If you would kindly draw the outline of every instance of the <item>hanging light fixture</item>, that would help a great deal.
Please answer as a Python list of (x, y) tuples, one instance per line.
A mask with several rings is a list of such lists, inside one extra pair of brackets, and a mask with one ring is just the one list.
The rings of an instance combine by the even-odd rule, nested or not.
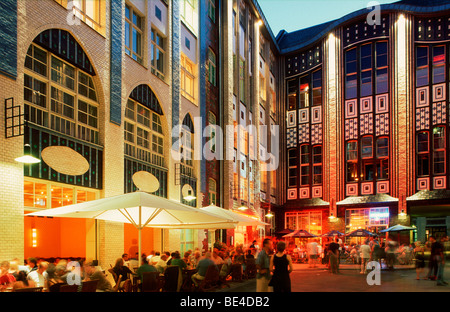
[(189, 201), (195, 200), (196, 198), (196, 197), (192, 195), (192, 190), (188, 190), (188, 195), (184, 197), (184, 200)]
[(271, 212), (270, 209), (267, 214), (266, 213), (265, 217), (270, 218), (272, 218), (274, 216)]
[(336, 218), (332, 212), (329, 217), (328, 217), (330, 221), (334, 221)]
[(31, 155), (31, 146), (27, 143), (25, 143), (24, 146), (24, 155), (19, 157), (15, 159), (15, 161), (26, 164), (31, 164), (40, 163), (41, 161), (41, 160)]
[(241, 205), (241, 206), (237, 208), (237, 209), (241, 211), (245, 211), (248, 210), (248, 207), (244, 205)]
[(405, 213), (404, 209), (402, 209), (400, 214), (398, 215), (403, 218), (404, 217), (406, 217), (406, 213)]

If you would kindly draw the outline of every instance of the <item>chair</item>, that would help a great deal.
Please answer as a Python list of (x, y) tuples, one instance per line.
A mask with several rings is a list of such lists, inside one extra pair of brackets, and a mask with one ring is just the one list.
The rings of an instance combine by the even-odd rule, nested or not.
[(43, 288), (44, 287), (26, 287), (24, 288), (20, 288), (15, 290), (15, 292), (42, 292)]
[(63, 284), (65, 285), (61, 285), (59, 289), (59, 292), (78, 292), (78, 287), (80, 286), (73, 284), (75, 285), (73, 285)]
[(232, 281), (236, 281), (241, 282), (243, 281), (242, 266), (241, 264), (232, 264), (231, 269), (231, 271)]
[(122, 287), (119, 288), (119, 292), (132, 292), (133, 290), (131, 279), (127, 279), (122, 286)]
[(179, 266), (168, 266), (165, 271), (164, 274), (164, 284), (163, 291), (166, 292), (179, 292), (181, 288), (183, 282), (183, 278), (181, 270)]
[(82, 282), (81, 292), (96, 292), (98, 281), (99, 280), (93, 280), (91, 281), (86, 281)]
[(220, 279), (219, 272), (216, 265), (212, 263), (208, 268), (205, 275), (205, 279), (200, 282), (198, 288), (199, 291), (205, 291), (213, 289), (217, 287)]
[(143, 272), (142, 275), (141, 292), (159, 292), (161, 288), (160, 287), (159, 276), (159, 272)]
[(61, 282), (57, 282), (59, 283), (52, 284), (49, 288), (49, 292), (60, 292), (60, 290), (61, 286), (66, 285), (68, 284)]

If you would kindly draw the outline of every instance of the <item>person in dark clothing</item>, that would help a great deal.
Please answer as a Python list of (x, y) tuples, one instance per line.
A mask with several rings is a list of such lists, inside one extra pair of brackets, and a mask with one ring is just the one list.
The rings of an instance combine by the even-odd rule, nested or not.
[[(128, 274), (132, 274), (132, 272), (128, 267), (124, 265), (124, 261), (123, 258), (118, 258), (116, 261), (115, 265), (112, 269), (117, 276), (117, 280), (116, 282), (120, 279), (120, 286), (121, 287), (128, 278)], [(121, 277), (122, 277), (121, 280), (120, 277)]]
[(286, 246), (285, 242), (278, 242), (276, 247), (277, 253), (271, 256), (270, 261), (270, 272), (273, 273), (269, 286), (272, 286), (274, 292), (291, 292), (291, 282), (289, 274), (293, 271), (293, 267), (292, 260), (290, 256), (284, 253)]
[(332, 273), (336, 274), (339, 273), (339, 256), (340, 258), (339, 249), (339, 245), (338, 241), (339, 241), (338, 237), (336, 237), (334, 242), (331, 242), (329, 246), (328, 252), (329, 260), (329, 267)]
[(431, 250), (431, 252), (429, 260), (429, 269), (428, 273), (427, 278), (431, 280), (436, 280), (437, 278), (438, 264), (436, 261), (436, 245), (435, 247), (436, 239), (432, 236), (430, 236), (429, 239), (428, 246)]

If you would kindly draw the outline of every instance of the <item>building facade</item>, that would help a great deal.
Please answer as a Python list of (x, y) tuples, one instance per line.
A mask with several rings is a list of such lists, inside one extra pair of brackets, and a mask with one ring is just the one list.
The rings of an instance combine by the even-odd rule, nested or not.
[[(190, 0), (169, 1), (161, 0), (74, 1), (61, 0), (4, 1), (0, 4), (2, 52), (0, 83), (4, 105), (0, 115), (5, 121), (1, 137), (1, 237), (0, 259), (31, 257), (81, 257), (100, 260), (100, 265), (108, 265), (125, 252), (134, 255), (137, 250), (137, 231), (130, 225), (96, 220), (26, 217), (26, 213), (137, 191), (140, 187), (134, 175), (143, 171), (152, 175), (157, 184), (153, 194), (199, 208), (213, 204), (228, 209), (239, 208), (246, 214), (258, 219), (264, 218), (264, 203), (276, 202), (276, 188), (271, 189), (271, 175), (265, 175), (263, 185), (259, 183), (260, 168), (265, 162), (259, 160), (257, 149), (261, 134), (251, 133), (256, 143), (251, 145), (250, 134), (246, 130), (230, 136), (231, 157), (224, 159), (218, 157), (204, 158), (205, 149), (213, 154), (222, 150), (218, 131), (228, 125), (273, 125), (280, 120), (270, 105), (276, 106), (277, 49), (273, 35), (263, 25), (257, 24), (262, 14), (257, 4), (251, 1)], [(196, 248), (208, 248), (215, 239), (231, 244), (244, 243), (265, 233), (265, 228), (249, 228), (224, 231), (144, 229), (142, 250), (148, 254), (153, 250), (185, 251)], [(14, 159), (28, 152), (42, 161), (36, 164), (21, 164)], [(264, 149), (270, 141), (269, 134), (265, 134)], [(261, 190), (266, 193), (266, 197), (260, 197)], [(185, 199), (190, 194), (196, 199)], [(175, 151), (180, 158), (173, 157)]]
[(449, 158), (449, 131), (448, 93), (450, 21), (448, 17), (450, 6), (447, 1), (424, 1), (406, 0), (357, 11), (339, 19), (313, 27), (289, 33), (282, 31), (277, 36), (283, 67), (285, 121), (285, 159), (283, 171), (285, 187), (283, 208), (278, 210), (276, 215), (278, 228), (304, 229), (316, 234), (323, 234), (332, 229), (346, 233), (361, 228), (376, 232), (398, 223), (416, 226), (411, 239), (423, 241), (430, 235), (448, 234), (450, 230)]

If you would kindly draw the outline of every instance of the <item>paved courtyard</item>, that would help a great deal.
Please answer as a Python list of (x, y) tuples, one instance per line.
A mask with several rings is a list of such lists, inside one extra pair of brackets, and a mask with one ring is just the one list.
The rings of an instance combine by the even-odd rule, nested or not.
[[(411, 266), (407, 267), (400, 267), (393, 271), (382, 270), (380, 278), (381, 285), (368, 285), (365, 275), (360, 274), (358, 266), (346, 265), (341, 265), (341, 270), (340, 274), (335, 275), (328, 272), (324, 266), (320, 266), (314, 269), (310, 269), (307, 265), (295, 264), (294, 270), (291, 274), (292, 291), (295, 292), (450, 292), (450, 286), (436, 286), (436, 281), (424, 280), (416, 280), (416, 272)], [(252, 280), (241, 283), (233, 283), (230, 289), (222, 289), (223, 292), (255, 292), (256, 288), (256, 280)], [(450, 265), (448, 264), (445, 270), (445, 280), (450, 281)]]

